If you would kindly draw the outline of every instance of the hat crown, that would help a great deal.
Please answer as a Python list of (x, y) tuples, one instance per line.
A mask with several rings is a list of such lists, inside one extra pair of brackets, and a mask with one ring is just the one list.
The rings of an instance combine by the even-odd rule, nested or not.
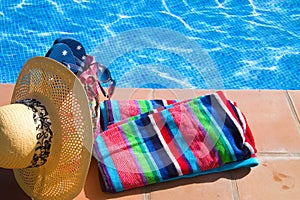
[(28, 107), (22, 104), (12, 104), (6, 106), (0, 107), (0, 167), (5, 168), (24, 168), (30, 166), (31, 161), (33, 157), (35, 151), (35, 147), (37, 142), (36, 137), (37, 132), (36, 130), (36, 126), (33, 119), (33, 111)]

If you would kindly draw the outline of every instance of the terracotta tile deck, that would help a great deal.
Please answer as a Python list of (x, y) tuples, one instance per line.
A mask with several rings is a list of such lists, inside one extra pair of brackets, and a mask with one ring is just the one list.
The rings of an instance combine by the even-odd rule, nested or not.
[[(92, 160), (88, 176), (82, 192), (74, 199), (79, 200), (89, 199), (93, 200), (110, 199), (128, 199), (161, 200), (170, 199), (174, 200), (191, 199), (203, 199), (207, 200), (214, 199), (237, 200), (252, 199), (256, 200), (279, 199), (299, 199), (300, 189), (300, 96), (300, 91), (255, 90), (225, 90), (225, 95), (230, 99), (237, 102), (238, 106), (246, 116), (255, 138), (260, 166), (250, 169), (244, 168), (216, 174), (207, 175), (165, 183), (157, 184), (150, 186), (116, 194), (103, 193), (100, 188), (98, 178), (97, 165), (94, 159)], [(212, 92), (207, 90), (162, 90), (140, 89), (117, 89), (114, 99), (151, 99), (155, 98), (172, 99), (182, 99), (194, 97)], [(18, 186), (11, 171), (6, 169), (0, 169), (0, 187), (1, 199), (30, 199)], [(12, 93), (13, 85), (0, 85), (0, 106), (8, 104)]]

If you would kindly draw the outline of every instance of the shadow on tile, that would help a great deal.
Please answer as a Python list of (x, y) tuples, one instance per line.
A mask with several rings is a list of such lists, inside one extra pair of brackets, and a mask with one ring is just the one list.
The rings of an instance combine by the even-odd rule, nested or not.
[(155, 184), (151, 186), (148, 186), (152, 192), (156, 191), (165, 190), (178, 187), (185, 186), (192, 184), (199, 184), (214, 183), (218, 181), (219, 179), (232, 180), (236, 180), (241, 179), (249, 174), (251, 170), (251, 168), (242, 168), (238, 169), (232, 170), (226, 172), (222, 172), (209, 174), (205, 175), (200, 175), (195, 177), (189, 178), (185, 178), (173, 181)]
[(230, 180), (236, 180), (241, 179), (250, 173), (250, 168), (242, 168), (225, 172), (215, 173), (206, 175), (202, 175), (190, 178), (185, 178), (168, 182), (160, 183), (155, 184), (118, 193), (108, 193), (102, 192), (100, 185), (98, 176), (99, 176), (98, 172), (97, 161), (93, 158), (92, 161), (87, 179), (82, 193), (78, 196), (77, 200), (82, 199), (98, 200), (101, 199), (143, 199), (143, 195), (150, 192), (162, 190), (166, 190), (171, 188), (175, 188), (191, 184), (196, 184), (214, 183), (220, 179)]
[(13, 171), (10, 169), (6, 169), (0, 168), (0, 189), (1, 199), (17, 199), (28, 200), (32, 199), (28, 196), (26, 194), (19, 186), (14, 177)]
[[(202, 175), (190, 178), (186, 178), (168, 182), (155, 184), (145, 187), (138, 188), (118, 193), (106, 193), (102, 192), (99, 181), (98, 172), (97, 162), (93, 158), (92, 160), (88, 176), (84, 187), (82, 191), (75, 199), (79, 200), (86, 199), (94, 200), (105, 199), (142, 199), (144, 194), (144, 193), (169, 189), (183, 186), (187, 186), (190, 184), (197, 184), (214, 183), (220, 179), (231, 180), (236, 180), (241, 179), (246, 176), (251, 172), (250, 168), (242, 168), (225, 172), (215, 173), (206, 175)], [(12, 170), (0, 168), (0, 192), (1, 196), (5, 199), (31, 199), (23, 191), (18, 185), (14, 177)]]

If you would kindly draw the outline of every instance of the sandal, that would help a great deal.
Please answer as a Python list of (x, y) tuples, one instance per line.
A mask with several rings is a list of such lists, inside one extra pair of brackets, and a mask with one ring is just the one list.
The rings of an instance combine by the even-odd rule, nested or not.
[(86, 57), (86, 53), (85, 49), (81, 43), (75, 39), (73, 38), (66, 37), (62, 37), (55, 40), (53, 45), (60, 43), (62, 43), (68, 45), (72, 51), (72, 52), (75, 57), (76, 64), (83, 67)]
[(76, 74), (81, 71), (82, 71), (82, 67), (77, 65), (76, 62), (75, 57), (72, 51), (68, 45), (62, 43), (58, 43), (54, 45), (53, 45), (46, 54), (45, 57), (48, 57), (53, 59), (60, 63), (61, 63), (71, 70), (74, 74)]

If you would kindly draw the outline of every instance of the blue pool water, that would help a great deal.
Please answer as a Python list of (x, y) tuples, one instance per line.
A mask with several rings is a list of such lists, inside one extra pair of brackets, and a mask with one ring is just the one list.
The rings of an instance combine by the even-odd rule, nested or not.
[(0, 0), (1, 4), (0, 11), (1, 42), (0, 65), (0, 83), (15, 83), (19, 72), (26, 61), (33, 56), (43, 56), (51, 46), (55, 39), (62, 36), (74, 37), (82, 43), (89, 54), (94, 55), (98, 61), (103, 63), (109, 68), (119, 87), (170, 88), (256, 89), (300, 89), (300, 1), (296, 0), (145, 0), (132, 1), (128, 0), (119, 1), (73, 0), (43, 0), (37, 1), (22, 0), (18, 1)]

